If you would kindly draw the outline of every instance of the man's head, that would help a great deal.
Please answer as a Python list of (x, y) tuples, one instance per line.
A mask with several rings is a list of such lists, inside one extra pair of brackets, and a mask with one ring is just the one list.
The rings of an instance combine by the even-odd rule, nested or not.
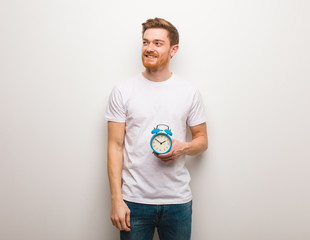
[(174, 25), (173, 25), (169, 22), (168, 21), (161, 18), (156, 18), (152, 19), (148, 19), (145, 23), (142, 23), (143, 28), (142, 33), (143, 36), (144, 34), (147, 29), (156, 28), (166, 29), (168, 32), (168, 37), (170, 41), (170, 46), (176, 45), (179, 44), (179, 35), (178, 31)]
[(142, 35), (143, 41), (142, 54), (142, 58), (143, 64), (146, 69), (155, 70), (159, 70), (169, 66), (170, 59), (174, 56), (178, 49), (179, 37), (178, 31), (172, 24), (165, 20), (158, 18), (153, 19), (149, 19), (144, 23), (142, 24), (143, 28)]

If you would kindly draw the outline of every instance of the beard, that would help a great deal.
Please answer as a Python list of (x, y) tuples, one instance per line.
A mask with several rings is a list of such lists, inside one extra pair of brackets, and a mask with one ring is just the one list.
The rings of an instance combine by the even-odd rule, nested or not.
[[(149, 70), (157, 70), (165, 66), (169, 63), (169, 58), (170, 60), (169, 54), (161, 56), (159, 54), (155, 53), (153, 53), (145, 51), (142, 55), (142, 62), (145, 68)], [(145, 58), (146, 55), (153, 56), (155, 57), (151, 59), (149, 59)]]

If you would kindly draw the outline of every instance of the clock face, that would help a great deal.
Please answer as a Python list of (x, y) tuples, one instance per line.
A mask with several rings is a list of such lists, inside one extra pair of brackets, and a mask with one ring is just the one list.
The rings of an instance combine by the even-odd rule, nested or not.
[(157, 134), (153, 139), (151, 143), (153, 148), (157, 153), (161, 154), (165, 153), (169, 151), (171, 146), (171, 141), (169, 137), (167, 135), (163, 134)]

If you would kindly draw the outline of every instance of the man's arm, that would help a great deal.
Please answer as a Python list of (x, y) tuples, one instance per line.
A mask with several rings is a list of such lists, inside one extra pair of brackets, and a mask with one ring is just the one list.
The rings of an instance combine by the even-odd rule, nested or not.
[(198, 154), (207, 150), (208, 146), (207, 128), (206, 123), (203, 123), (198, 125), (190, 127), (190, 128), (192, 135), (192, 141), (186, 144), (188, 145), (185, 147), (184, 154), (187, 155), (194, 155)]
[(128, 207), (123, 200), (121, 189), (122, 170), (123, 162), (123, 146), (125, 134), (125, 123), (108, 122), (108, 172), (110, 185), (111, 197), (111, 220), (114, 226), (121, 230), (130, 231), (130, 211)]
[(203, 123), (198, 125), (190, 127), (190, 128), (192, 135), (192, 141), (190, 142), (180, 142), (174, 139), (171, 141), (173, 141), (171, 150), (168, 153), (160, 155), (156, 154), (156, 156), (160, 158), (162, 160), (167, 162), (168, 161), (176, 160), (179, 156), (184, 155), (190, 155), (192, 156), (200, 153), (208, 149), (208, 143), (207, 130), (206, 123)]

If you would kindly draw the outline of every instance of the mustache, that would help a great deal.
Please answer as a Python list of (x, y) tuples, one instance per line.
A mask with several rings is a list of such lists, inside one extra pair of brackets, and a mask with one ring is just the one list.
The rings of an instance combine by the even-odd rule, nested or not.
[(146, 55), (158, 57), (160, 55), (158, 53), (151, 51), (144, 51), (143, 55), (145, 56)]

